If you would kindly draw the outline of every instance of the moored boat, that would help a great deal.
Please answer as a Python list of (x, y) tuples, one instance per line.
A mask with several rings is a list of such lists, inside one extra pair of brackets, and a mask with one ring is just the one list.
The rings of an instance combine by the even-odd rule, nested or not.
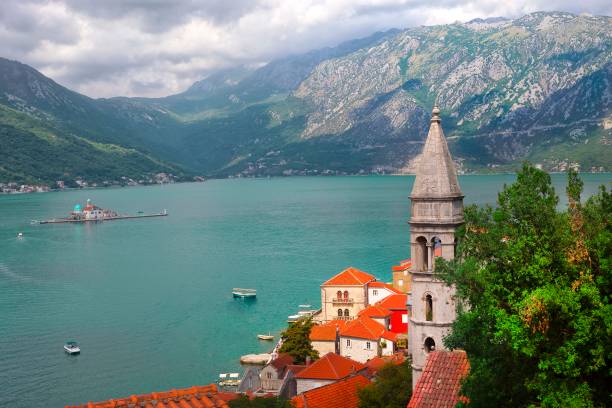
[(274, 336), (270, 334), (267, 335), (263, 334), (258, 334), (257, 337), (258, 339), (263, 340), (269, 341), (274, 340)]
[(233, 297), (246, 298), (255, 298), (256, 296), (256, 290), (254, 289), (237, 288), (233, 288), (232, 292), (233, 296)]
[(234, 387), (239, 385), (240, 383), (240, 374), (238, 373), (223, 373), (219, 375), (219, 380), (218, 382), (220, 386), (225, 387)]
[(81, 350), (80, 347), (76, 341), (69, 341), (65, 343), (64, 348), (65, 352), (69, 354), (79, 354)]

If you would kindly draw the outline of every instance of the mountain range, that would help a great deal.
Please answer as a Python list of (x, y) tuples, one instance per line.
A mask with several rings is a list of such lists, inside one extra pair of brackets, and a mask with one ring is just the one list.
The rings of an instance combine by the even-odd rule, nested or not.
[(126, 98), (92, 99), (65, 88), (25, 64), (0, 58), (0, 181), (53, 184), (56, 180), (101, 182), (148, 178), (157, 173), (170, 173), (183, 180), (198, 175), (217, 177), (307, 174), (349, 174), (410, 172), (425, 137), (433, 104), (439, 105), (449, 145), (461, 172), (510, 171), (526, 159), (555, 172), (574, 165), (585, 171), (612, 171), (612, 86), (612, 18), (603, 16), (577, 15), (561, 12), (537, 12), (512, 20), (498, 18), (382, 32), (343, 44), (275, 60), (259, 68), (236, 67), (214, 73), (179, 94), (161, 98)]

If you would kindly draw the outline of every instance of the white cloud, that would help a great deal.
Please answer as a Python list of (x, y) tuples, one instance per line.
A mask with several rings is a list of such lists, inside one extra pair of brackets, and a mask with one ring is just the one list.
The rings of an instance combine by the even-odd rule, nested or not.
[(502, 2), (495, 0), (477, 0), (469, 1), (447, 0), (430, 1), (422, 0), (205, 0), (201, 1), (191, 0), (107, 0), (103, 2), (91, 0), (4, 0), (0, 12), (0, 56), (15, 59), (33, 66), (62, 84), (90, 96), (105, 97), (120, 95), (137, 96), (161, 96), (179, 92), (214, 70), (239, 64), (257, 64), (285, 55), (338, 44), (343, 41), (368, 35), (376, 31), (420, 25), (440, 24), (496, 16), (515, 17), (538, 10), (555, 10), (610, 15), (612, 7), (609, 1), (521, 0)]

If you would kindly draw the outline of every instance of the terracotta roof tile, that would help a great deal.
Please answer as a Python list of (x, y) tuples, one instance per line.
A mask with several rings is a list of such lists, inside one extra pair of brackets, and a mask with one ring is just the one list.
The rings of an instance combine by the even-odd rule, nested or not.
[(398, 365), (403, 363), (406, 358), (404, 354), (399, 352), (389, 356), (375, 357), (369, 360), (365, 363), (368, 369), (369, 375), (373, 375), (383, 367), (388, 364)]
[(388, 317), (392, 315), (391, 311), (387, 309), (377, 305), (371, 305), (364, 309), (358, 313), (358, 316), (365, 316), (373, 318), (383, 318)]
[(316, 361), (296, 375), (296, 378), (301, 379), (314, 379), (337, 380), (342, 379), (352, 374), (360, 371), (366, 368), (365, 365), (334, 353), (328, 353), (323, 357)]
[(333, 277), (320, 286), (361, 286), (371, 281), (375, 281), (375, 277), (367, 273), (353, 267), (349, 267), (343, 271)]
[(368, 283), (368, 287), (379, 288), (383, 288), (387, 289), (392, 292), (399, 294), (403, 293), (389, 284), (383, 282), (375, 281), (373, 282)]
[(380, 301), (375, 304), (390, 310), (407, 310), (407, 294), (394, 294), (388, 296)]
[(333, 320), (326, 323), (320, 325), (316, 325), (312, 327), (309, 337), (311, 341), (336, 341), (336, 334), (337, 330), (341, 330), (346, 325), (346, 321), (342, 320)]
[(345, 328), (340, 331), (340, 336), (357, 338), (369, 340), (378, 340), (381, 338), (385, 338), (395, 342), (397, 335), (385, 329), (383, 325), (375, 321), (371, 318), (367, 316), (361, 316), (356, 319), (348, 323)]
[(313, 389), (297, 396), (292, 399), (292, 405), (296, 408), (357, 408), (359, 404), (358, 390), (371, 382), (362, 375), (356, 375), (341, 381), (331, 384)]
[(422, 374), (414, 388), (412, 397), (407, 406), (409, 408), (451, 408), (461, 401), (468, 401), (465, 397), (460, 396), (461, 381), (467, 376), (470, 366), (465, 351), (455, 350), (457, 351), (435, 351), (430, 353)]
[(94, 403), (90, 402), (86, 404), (67, 408), (125, 408), (140, 407), (163, 408), (199, 408), (203, 407), (210, 408), (229, 408), (227, 401), (235, 399), (238, 395), (234, 393), (219, 393), (215, 384), (204, 386), (194, 386), (189, 388), (169, 391), (165, 392), (155, 392), (150, 394), (134, 395), (129, 397), (99, 402)]

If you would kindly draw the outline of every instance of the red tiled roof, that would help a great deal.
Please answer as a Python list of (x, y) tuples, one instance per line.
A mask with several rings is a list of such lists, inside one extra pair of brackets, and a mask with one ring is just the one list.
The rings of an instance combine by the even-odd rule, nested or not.
[(367, 316), (361, 316), (356, 319), (348, 323), (345, 328), (340, 331), (340, 336), (357, 338), (369, 340), (378, 340), (382, 337), (395, 342), (397, 335), (385, 329), (383, 325), (375, 321), (371, 318)]
[(295, 408), (357, 408), (359, 404), (358, 390), (371, 382), (362, 375), (357, 375), (341, 381), (307, 391), (293, 398), (291, 402)]
[(368, 287), (377, 288), (383, 288), (387, 289), (392, 292), (400, 294), (403, 293), (392, 286), (388, 284), (383, 282), (375, 281), (376, 282), (372, 282), (368, 283)]
[(392, 271), (403, 271), (410, 268), (411, 266), (411, 264), (408, 264), (404, 265), (396, 265), (392, 266)]
[(455, 350), (457, 351), (434, 351), (429, 354), (427, 361), (422, 374), (414, 388), (412, 397), (407, 406), (409, 408), (454, 408), (459, 401), (467, 402), (466, 398), (460, 396), (461, 381), (467, 376), (470, 366), (465, 351)]
[(360, 363), (333, 353), (328, 353), (323, 357), (316, 361), (296, 375), (296, 378), (301, 379), (312, 379), (335, 380), (342, 379), (352, 374), (363, 370), (366, 366)]
[(326, 323), (320, 325), (316, 325), (312, 327), (309, 337), (311, 341), (336, 341), (336, 332), (346, 326), (346, 321), (342, 320), (333, 320)]
[(295, 375), (296, 375), (302, 371), (308, 366), (305, 365), (288, 365), (287, 368), (288, 371), (290, 371)]
[(375, 280), (375, 277), (367, 273), (353, 267), (349, 267), (343, 271), (333, 277), (320, 286), (361, 286), (371, 281)]
[(199, 408), (203, 407), (212, 408), (229, 408), (227, 402), (238, 397), (238, 394), (232, 393), (219, 393), (215, 384), (204, 386), (194, 386), (190, 388), (139, 395), (134, 395), (130, 397), (99, 402), (94, 403), (90, 402), (86, 404), (67, 408), (126, 408), (139, 407), (172, 408), (176, 407), (187, 408)]
[(407, 294), (394, 294), (388, 296), (380, 301), (375, 304), (390, 310), (407, 310)]
[(358, 316), (366, 316), (372, 318), (382, 318), (387, 317), (392, 315), (392, 312), (387, 309), (377, 305), (371, 305), (364, 309), (358, 313)]
[(369, 360), (365, 363), (368, 369), (368, 374), (373, 375), (377, 373), (381, 368), (388, 364), (398, 365), (403, 363), (405, 360), (405, 355), (401, 351), (390, 356), (375, 357)]

